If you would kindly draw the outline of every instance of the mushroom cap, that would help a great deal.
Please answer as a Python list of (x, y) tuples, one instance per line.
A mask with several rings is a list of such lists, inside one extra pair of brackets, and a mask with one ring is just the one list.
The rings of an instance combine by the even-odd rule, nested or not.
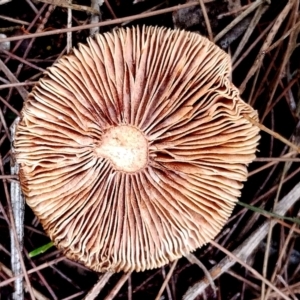
[(122, 28), (88, 39), (88, 45), (79, 45), (72, 55), (64, 56), (49, 69), (30, 94), (22, 111), (22, 117), (17, 129), (15, 141), (15, 152), (17, 161), (20, 165), (20, 183), (27, 202), (56, 246), (69, 258), (80, 262), (96, 271), (140, 271), (159, 267), (184, 255), (207, 243), (217, 235), (229, 217), (239, 196), (243, 181), (247, 180), (247, 165), (254, 159), (260, 130), (245, 119), (244, 114), (257, 120), (257, 112), (241, 100), (237, 89), (230, 81), (231, 64), (229, 56), (214, 44), (199, 34), (178, 30), (146, 26), (142, 28)]

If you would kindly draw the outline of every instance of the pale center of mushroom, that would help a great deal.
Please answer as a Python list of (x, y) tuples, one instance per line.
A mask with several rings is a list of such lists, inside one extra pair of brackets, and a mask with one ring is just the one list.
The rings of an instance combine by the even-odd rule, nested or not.
[(141, 131), (133, 127), (124, 125), (119, 125), (121, 126), (112, 127), (107, 130), (102, 136), (100, 145), (95, 149), (97, 155), (101, 157), (109, 159), (114, 166), (116, 170), (133, 173), (145, 167), (147, 163), (148, 159), (148, 142), (146, 138)]

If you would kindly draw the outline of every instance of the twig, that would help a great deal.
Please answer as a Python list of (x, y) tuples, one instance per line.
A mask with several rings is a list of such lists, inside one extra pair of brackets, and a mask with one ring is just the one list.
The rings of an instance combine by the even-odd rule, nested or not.
[(16, 175), (0, 175), (0, 179), (18, 179), (18, 176)]
[(131, 274), (128, 279), (128, 286), (127, 291), (128, 289), (127, 296), (128, 300), (132, 300), (132, 282), (131, 277), (132, 279)]
[[(30, 31), (36, 23), (40, 18), (42, 14), (48, 5), (46, 4), (44, 4), (40, 9), (34, 18), (31, 22), (27, 29), (27, 31)], [(22, 39), (20, 39), (15, 45), (13, 49), (12, 48), (11, 53), (14, 53), (19, 47), (22, 43)], [(9, 57), (5, 60), (5, 64), (7, 64), (10, 59), (10, 57)]]
[(97, 11), (88, 6), (79, 5), (73, 4), (67, 1), (55, 0), (39, 0), (37, 1), (49, 4), (56, 6), (64, 7), (67, 8), (80, 11), (85, 11), (91, 13), (97, 14)]
[[(107, 7), (111, 14), (114, 19), (117, 19), (117, 17), (112, 8), (108, 0), (104, 0), (106, 7), (107, 5)], [(103, 1), (103, 0), (100, 0), (100, 4), (101, 2), (100, 6), (102, 5)]]
[(15, 114), (20, 117), (21, 115), (19, 111), (18, 111), (9, 104), (5, 99), (0, 96), (0, 101), (7, 107)]
[[(237, 258), (243, 262), (247, 261), (248, 257), (253, 253), (259, 244), (265, 237), (268, 231), (269, 224), (269, 220), (263, 223), (257, 230), (238, 247), (234, 251), (230, 252), (222, 248), (228, 256), (222, 260), (209, 271), (213, 279), (216, 279), (229, 269), (236, 263), (235, 259)], [(298, 183), (278, 204), (275, 209), (275, 213), (283, 215), (298, 201), (300, 193), (300, 183)], [(193, 299), (203, 292), (209, 285), (208, 281), (204, 279), (190, 287), (185, 294), (183, 298), (185, 300), (189, 300)], [(290, 299), (268, 281), (267, 282), (268, 285), (272, 285), (272, 288), (284, 299)], [(234, 260), (233, 257), (234, 254)]]
[[(296, 41), (297, 39), (297, 32), (293, 31), (291, 35), (289, 37), (287, 48), (285, 52), (281, 57), (280, 61), (282, 62), (276, 72), (275, 78), (274, 78), (273, 82), (270, 83), (269, 90), (269, 95), (267, 105), (267, 110), (271, 104), (272, 101), (279, 82), (281, 79), (281, 75), (287, 63), (287, 62), (292, 54), (292, 51), (290, 51), (292, 45), (293, 45), (291, 41), (292, 41), (293, 37)], [(292, 1), (288, 3), (285, 8), (287, 10), (287, 14), (290, 10), (293, 11), (293, 6), (294, 8), (294, 12), (291, 17), (293, 23), (295, 24), (296, 21), (298, 16), (297, 7), (298, 9), (299, 3), (296, 2), (298, 1), (290, 0)], [(262, 119), (266, 118), (266, 111), (263, 115)]]
[(86, 293), (83, 291), (79, 291), (81, 292), (78, 292), (72, 295), (62, 299), (62, 300), (66, 300), (81, 299), (77, 297), (84, 295), (82, 294)]
[[(156, 11), (157, 11), (158, 8), (164, 5), (165, 5), (166, 1), (164, 2), (163, 2), (150, 8), (150, 9), (145, 10), (142, 14), (149, 12)], [(121, 23), (121, 26), (124, 26), (129, 24), (129, 22), (130, 24), (132, 20), (131, 20)]]
[(156, 272), (149, 276), (141, 283), (136, 287), (134, 289), (132, 292), (133, 294), (137, 292), (143, 288), (143, 286), (144, 286), (149, 282), (156, 276), (159, 274), (160, 274), (160, 270), (157, 270)]
[[(7, 77), (11, 83), (19, 83), (19, 82), (15, 76), (8, 68), (0, 58), (0, 68)], [(28, 95), (28, 93), (25, 89), (24, 87), (20, 86), (16, 86), (16, 88), (23, 99), (25, 101)]]
[(52, 268), (54, 271), (55, 272), (59, 275), (65, 280), (68, 282), (77, 289), (80, 290), (81, 290), (81, 287), (75, 283), (74, 282), (70, 277), (65, 274), (60, 269), (53, 265), (51, 265), (50, 268)]
[[(288, 243), (289, 243), (294, 232), (295, 227), (296, 229), (296, 225), (295, 222), (292, 226), (291, 230), (290, 230), (288, 235), (285, 240), (284, 244), (281, 250), (281, 252), (274, 269), (271, 278), (270, 282), (274, 282), (275, 277), (279, 269), (280, 264), (277, 262), (280, 262), (281, 261), (283, 257), (286, 252), (285, 253)], [(265, 295), (266, 300), (267, 299), (269, 299), (269, 297), (271, 290), (269, 287)]]
[[(58, 258), (57, 258), (50, 262), (48, 262), (41, 264), (41, 265), (31, 269), (26, 272), (26, 274), (30, 274), (42, 269), (43, 269), (50, 266), (50, 265), (55, 264), (61, 261), (67, 259), (63, 256)], [(0, 282), (0, 287), (5, 286), (9, 284), (15, 280), (17, 278), (26, 276), (23, 274), (25, 273), (14, 276), (11, 278), (4, 281)]]
[(245, 50), (240, 58), (233, 64), (232, 69), (234, 70), (241, 62), (242, 61), (246, 58), (251, 51), (270, 29), (272, 27), (273, 23), (270, 23), (260, 34), (256, 39), (255, 41), (251, 43), (247, 49), (248, 50)]
[(292, 296), (293, 300), (298, 300), (298, 299), (294, 293), (291, 289), (290, 287), (286, 282), (281, 275), (277, 275), (277, 277), (279, 280), (286, 288), (289, 292), (290, 295)]
[(271, 130), (262, 124), (261, 124), (253, 119), (247, 116), (248, 115), (243, 115), (245, 119), (246, 119), (254, 125), (258, 127), (263, 131), (271, 135), (275, 138), (281, 141), (287, 145), (291, 147), (291, 148), (299, 153), (300, 153), (300, 148), (296, 145), (292, 143), (288, 140), (279, 134)]
[(178, 261), (179, 260), (175, 260), (172, 264), (172, 265), (162, 285), (155, 299), (156, 300), (162, 299), (161, 298), (161, 296), (165, 288), (171, 277), (173, 273), (175, 268)]
[(3, 89), (15, 87), (17, 88), (18, 87), (30, 85), (34, 85), (38, 82), (36, 81), (32, 82), (22, 82), (12, 83), (0, 85), (0, 90)]
[[(248, 177), (252, 176), (268, 168), (277, 164), (278, 164), (279, 161), (273, 161), (260, 167), (250, 172), (249, 171)], [(282, 156), (284, 158), (292, 157), (296, 154), (298, 153), (295, 151), (292, 152), (290, 152)]]
[(264, 282), (280, 295), (283, 299), (288, 300), (290, 300), (283, 292), (276, 287), (268, 280), (264, 277), (258, 272), (253, 268), (249, 266), (246, 262), (239, 258), (229, 251), (214, 241), (211, 241), (212, 246), (213, 245), (234, 260), (251, 272), (252, 274)]
[[(271, 241), (273, 230), (275, 223), (274, 221), (271, 221), (270, 224), (267, 237), (266, 250), (265, 248), (263, 267), (263, 276), (266, 277), (267, 275), (268, 264), (271, 245)], [(286, 164), (285, 163), (280, 179), (273, 206), (273, 211), (276, 206), (278, 202), (280, 193), (282, 188), (283, 182), (284, 179), (288, 169)], [(267, 300), (267, 298), (265, 294), (265, 284), (266, 283), (262, 282), (261, 291), (261, 300)]]
[[(57, 296), (56, 295), (48, 282), (40, 271), (36, 271), (37, 275), (41, 281), (41, 284), (45, 286), (51, 296), (51, 299), (54, 300), (58, 300)], [(28, 254), (25, 248), (25, 251), (24, 251), (27, 258), (28, 260), (29, 258), (29, 262), (31, 266), (32, 267), (36, 267), (35, 263), (28, 257)]]
[[(272, 231), (273, 229), (274, 222), (271, 222), (268, 234), (266, 248), (264, 260), (263, 271), (264, 276), (266, 276), (267, 272), (268, 260), (270, 248)], [(291, 165), (289, 163), (285, 163), (284, 166), (280, 179), (276, 195), (274, 202), (274, 206), (276, 205), (278, 201), (279, 195), (281, 191), (284, 179)], [(265, 294), (265, 287), (266, 286), (262, 285), (261, 299), (263, 300), (267, 300), (268, 299), (268, 295), (270, 292), (270, 288)], [(299, 140), (300, 138), (297, 134), (297, 129), (295, 135), (296, 135), (295, 142), (297, 144), (299, 144)], [(274, 281), (275, 276), (275, 272), (274, 271), (272, 276), (271, 281)], [(297, 8), (299, 4), (299, 0), (296, 0), (295, 3), (297, 3)], [(275, 268), (275, 271), (278, 266), (279, 266), (278, 261)], [(290, 239), (288, 238), (285, 240), (287, 241)], [(287, 245), (287, 243), (286, 246), (284, 244), (284, 249)], [(291, 229), (290, 233), (293, 232)], [(283, 255), (283, 251), (281, 255)]]
[[(166, 289), (167, 297), (168, 295), (168, 300), (172, 300), (172, 295), (171, 290), (168, 282), (165, 289)], [(162, 272), (163, 279), (166, 279), (166, 274), (165, 267), (162, 267), (161, 270), (161, 274)]]
[[(91, 7), (99, 12), (97, 13), (99, 14), (92, 14), (90, 19), (90, 23), (93, 24), (99, 23), (101, 15), (100, 8), (100, 7), (103, 3), (103, 0), (91, 0)], [(90, 29), (90, 34), (91, 36), (99, 32), (99, 27), (95, 26), (97, 27), (91, 28)]]
[(208, 280), (214, 292), (214, 296), (216, 297), (217, 293), (217, 289), (215, 284), (208, 270), (207, 269), (199, 259), (192, 254), (190, 252), (186, 257), (189, 261), (189, 262), (193, 264), (197, 264), (201, 269), (204, 273)]
[(89, 292), (84, 299), (85, 300), (94, 300), (98, 295), (109, 279), (113, 274), (112, 272), (107, 272), (100, 276), (97, 282)]
[[(8, 183), (4, 181), (3, 183), (5, 196), (6, 196), (10, 222), (8, 224), (10, 225), (11, 229), (13, 232), (13, 238), (15, 242), (15, 246), (16, 250), (17, 251), (19, 256), (19, 260), (28, 288), (32, 300), (36, 299), (33, 293), (31, 285), (22, 255), (21, 248), (19, 244), (16, 229), (12, 207), (11, 202), (10, 196), (7, 184)], [(2, 156), (0, 153), (0, 170), (2, 174), (3, 176), (4, 174), (4, 169)], [(1, 204), (0, 206), (2, 213), (6, 220), (7, 217), (5, 212)], [(20, 275), (15, 275), (14, 278), (18, 277)]]
[(264, 13), (267, 10), (268, 6), (260, 6), (255, 13), (255, 14), (250, 23), (245, 33), (236, 50), (233, 56), (232, 57), (232, 62), (234, 62), (237, 58), (245, 46), (247, 42), (248, 42), (251, 35), (259, 21), (261, 17)]
[(246, 86), (247, 83), (252, 76), (256, 73), (257, 69), (259, 69), (262, 63), (263, 59), (265, 55), (265, 51), (268, 49), (272, 42), (282, 23), (285, 19), (286, 16), (290, 10), (292, 6), (292, 4), (291, 0), (289, 0), (289, 1), (285, 7), (281, 12), (277, 18), (262, 46), (254, 62), (254, 63), (239, 88), (241, 92), (241, 93), (245, 90)]
[(32, 2), (31, 0), (25, 0), (30, 7), (36, 15), (38, 12), (37, 8), (36, 7)]
[(296, 30), (299, 30), (300, 26), (300, 21), (298, 22), (290, 29), (284, 34), (265, 51), (267, 53), (271, 51), (277, 47), (278, 47), (279, 44), (285, 39), (289, 36), (290, 36), (291, 33)]
[(300, 162), (300, 158), (288, 157), (258, 157), (253, 161), (258, 162), (267, 162), (271, 161), (284, 162)]
[[(10, 277), (14, 276), (13, 275), (12, 271), (9, 269), (4, 265), (0, 262), (0, 271), (4, 271), (2, 272), (4, 273)], [(35, 296), (37, 300), (48, 300), (48, 298), (47, 298), (39, 292), (36, 289), (32, 288), (34, 295)], [(27, 289), (27, 285), (25, 283), (25, 289)]]
[(230, 270), (226, 271), (226, 273), (241, 281), (242, 281), (248, 285), (252, 288), (258, 291), (260, 290), (260, 287), (259, 286), (255, 284), (243, 277)]
[[(292, 289), (295, 292), (293, 293), (298, 293), (299, 295), (300, 291), (299, 282), (298, 282), (294, 284), (289, 286), (291, 290)], [(291, 294), (290, 293), (290, 290), (286, 288), (283, 288), (282, 291), (287, 295)], [(277, 296), (275, 292), (273, 292), (270, 294), (270, 298), (268, 299), (272, 299), (276, 297)], [(256, 300), (260, 300), (258, 299), (253, 299)]]
[(3, 49), (0, 49), (0, 52), (2, 52), (8, 56), (9, 56), (13, 59), (17, 60), (31, 67), (32, 68), (36, 69), (42, 72), (45, 72), (46, 70), (33, 64), (22, 58), (10, 52)]
[(213, 43), (214, 40), (212, 31), (209, 19), (206, 8), (204, 4), (203, 0), (199, 0), (199, 3), (202, 11), (206, 26), (208, 34), (210, 41), (212, 41)]
[(104, 299), (105, 300), (110, 300), (114, 299), (114, 298), (122, 287), (127, 280), (130, 276), (132, 272), (128, 272), (128, 273), (123, 274), (121, 278), (119, 279), (117, 283), (110, 292)]
[[(72, 48), (72, 32), (68, 32), (67, 35), (67, 54), (69, 54)], [(67, 11), (67, 28), (71, 28), (72, 26), (72, 8), (69, 7)], [(68, 0), (68, 4), (72, 5), (72, 0)]]
[(287, 84), (283, 90), (277, 97), (266, 109), (262, 117), (261, 118), (261, 122), (263, 122), (265, 118), (269, 113), (275, 106), (285, 95), (292, 87), (292, 86), (298, 82), (300, 76), (300, 72), (299, 74), (294, 77), (296, 78), (294, 78)]
[(219, 14), (217, 17), (217, 19), (222, 19), (222, 18), (237, 14), (238, 13), (247, 9), (251, 4), (246, 4), (248, 5), (245, 5), (237, 9), (231, 10), (228, 12)]
[[(198, 1), (193, 2), (189, 2), (185, 4), (181, 5), (177, 5), (172, 7), (167, 8), (151, 12), (147, 12), (142, 14), (138, 14), (126, 17), (115, 19), (117, 20), (110, 20), (104, 21), (94, 24), (88, 24), (77, 26), (70, 28), (52, 30), (40, 32), (35, 33), (26, 35), (16, 36), (0, 39), (0, 43), (8, 41), (24, 40), (25, 39), (40, 37), (71, 32), (88, 29), (92, 28), (96, 26), (106, 26), (118, 24), (125, 22), (130, 21), (146, 18), (175, 11), (184, 8), (199, 5)], [(215, 0), (207, 0), (203, 3), (209, 3)], [(262, 1), (264, 0), (259, 0)]]
[(24, 25), (28, 25), (31, 23), (24, 21), (13, 18), (3, 15), (0, 15), (0, 19), (4, 20), (18, 24)]
[[(25, 209), (24, 204), (24, 198), (23, 198), (19, 182), (15, 181), (10, 183), (11, 204), (15, 223), (16, 233), (20, 247), (20, 251), (23, 251), (24, 225), (24, 213)], [(11, 263), (13, 275), (18, 275), (22, 273), (21, 260), (19, 253), (16, 248), (16, 242), (14, 238), (14, 234), (12, 230), (10, 230), (11, 244)], [(14, 284), (15, 290), (13, 294), (13, 300), (20, 300), (24, 299), (23, 277), (17, 277)], [(19, 171), (19, 166), (14, 160), (14, 158), (11, 158), (11, 175), (17, 175)], [(11, 127), (11, 136), (14, 141), (15, 129), (19, 119), (17, 118)]]
[(220, 39), (236, 25), (249, 14), (253, 11), (264, 2), (266, 1), (264, 0), (258, 0), (253, 3), (253, 4), (237, 17), (215, 37), (214, 40), (216, 42)]
[[(51, 14), (55, 8), (55, 6), (49, 5), (44, 17), (41, 21), (36, 30), (37, 33), (43, 31), (46, 23), (48, 20)], [(23, 54), (23, 59), (26, 59), (29, 53), (32, 48), (33, 42), (34, 44), (35, 39), (31, 39), (28, 44), (26, 49)], [(15, 77), (18, 78), (23, 67), (23, 66), (21, 63), (18, 67), (16, 72), (15, 73)], [(36, 21), (38, 20), (37, 17), (44, 8), (44, 4), (34, 19)], [(12, 89), (11, 89), (7, 97), (8, 102), (9, 100), (11, 95)], [(19, 43), (17, 43), (12, 52), (19, 46)], [(5, 61), (7, 64), (7, 62), (10, 58), (9, 56)], [(36, 74), (39, 76), (40, 76), (40, 74)], [(33, 25), (32, 22), (31, 25)]]

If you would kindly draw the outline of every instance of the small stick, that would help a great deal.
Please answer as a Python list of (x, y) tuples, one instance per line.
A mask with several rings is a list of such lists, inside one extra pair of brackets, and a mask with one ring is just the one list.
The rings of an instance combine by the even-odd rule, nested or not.
[(128, 300), (132, 300), (132, 285), (131, 274), (128, 279), (128, 289), (127, 287), (128, 293), (127, 291), (128, 297), (127, 295)]
[(131, 275), (132, 272), (124, 273), (117, 283), (110, 292), (104, 299), (105, 300), (110, 300), (114, 299), (114, 298), (122, 287), (127, 280)]
[(256, 162), (274, 162), (272, 161), (277, 162), (300, 162), (300, 158), (286, 157), (258, 157), (253, 161)]
[[(24, 213), (25, 209), (24, 204), (24, 199), (21, 192), (20, 184), (17, 180), (10, 183), (11, 202), (15, 224), (16, 229), (16, 233), (21, 253), (23, 250), (24, 228)], [(11, 242), (11, 265), (13, 274), (17, 275), (22, 273), (22, 269), (20, 261), (19, 253), (16, 248), (15, 241), (12, 230), (10, 230)], [(13, 300), (20, 300), (24, 299), (24, 283), (22, 277), (15, 278), (14, 286), (15, 290), (13, 294)], [(11, 175), (16, 176), (19, 171), (19, 167), (12, 157), (11, 162)], [(11, 136), (14, 140), (15, 130), (16, 126), (18, 122), (18, 117), (14, 123), (11, 127)]]
[(268, 286), (272, 287), (274, 291), (276, 291), (278, 295), (280, 295), (283, 299), (288, 300), (290, 300), (290, 298), (285, 295), (282, 291), (275, 286), (268, 280), (264, 277), (257, 271), (253, 268), (251, 267), (245, 262), (237, 257), (232, 253), (214, 241), (209, 242), (214, 246), (219, 249), (224, 253), (226, 254), (244, 267), (248, 270), (255, 276), (264, 282), (268, 284)]
[(292, 8), (292, 4), (291, 0), (286, 4), (286, 5), (277, 18), (268, 35), (264, 41), (264, 42), (252, 66), (239, 88), (241, 93), (244, 91), (248, 82), (260, 67), (265, 56), (265, 52), (270, 46), (283, 21), (284, 21), (287, 15), (291, 9)]
[[(110, 12), (114, 19), (117, 19), (117, 17), (112, 8), (108, 0), (104, 0), (104, 1), (105, 4)], [(100, 0), (100, 3), (103, 2), (103, 1)]]
[(289, 292), (290, 295), (292, 296), (293, 300), (297, 300), (298, 299), (295, 294), (290, 287), (286, 282), (281, 275), (277, 275), (278, 280), (282, 283)]
[(172, 265), (162, 285), (155, 299), (156, 300), (162, 299), (161, 298), (161, 296), (165, 288), (171, 277), (173, 273), (175, 268), (178, 261), (179, 260), (175, 260), (172, 264)]
[[(149, 12), (157, 11), (157, 9), (165, 4), (165, 2), (163, 2), (159, 4), (150, 8), (150, 9), (145, 10), (142, 14)], [(130, 22), (131, 24), (131, 20), (121, 23), (121, 26), (124, 26), (129, 24)]]
[(253, 4), (237, 17), (215, 37), (214, 41), (216, 42), (219, 40), (236, 25), (249, 14), (253, 11), (264, 2), (266, 1), (264, 0), (258, 0), (253, 3)]
[(191, 253), (189, 253), (186, 257), (189, 261), (190, 263), (198, 265), (204, 273), (208, 280), (212, 289), (213, 289), (214, 293), (214, 297), (216, 297), (217, 293), (217, 289), (215, 284), (209, 272), (202, 262), (196, 257)]
[[(280, 264), (277, 262), (281, 262), (283, 259), (283, 257), (286, 253), (287, 246), (291, 239), (293, 234), (294, 234), (294, 230), (296, 227), (296, 223), (294, 223), (286, 238), (283, 246), (281, 250), (276, 264), (271, 277), (271, 282), (274, 282), (275, 277), (279, 269)], [(266, 290), (265, 298), (268, 299), (269, 299), (270, 293), (271, 293), (271, 289), (269, 287), (267, 291)]]
[(232, 62), (235, 62), (237, 58), (245, 46), (259, 21), (266, 10), (267, 10), (268, 6), (260, 6), (255, 13), (255, 14), (250, 23), (245, 33), (236, 50), (233, 56), (232, 57)]
[[(256, 230), (239, 246), (231, 252), (228, 251), (214, 242), (212, 242), (213, 245), (219, 248), (227, 254), (228, 256), (223, 259), (209, 271), (213, 279), (217, 278), (232, 267), (236, 262), (243, 262), (244, 266), (249, 267), (245, 262), (249, 256), (253, 253), (258, 246), (265, 237), (267, 233), (269, 225), (270, 220), (267, 220)], [(299, 183), (278, 203), (274, 212), (283, 215), (299, 200), (300, 183)], [(208, 287), (209, 283), (206, 278), (191, 286), (187, 291), (183, 297), (184, 300), (188, 300), (196, 298), (200, 294)], [(265, 279), (258, 273), (255, 273), (256, 277), (258, 275), (260, 279), (265, 280), (265, 282), (281, 296), (281, 299), (290, 299), (285, 295), (269, 281)]]
[(262, 123), (265, 118), (274, 107), (288, 92), (294, 84), (298, 83), (300, 75), (300, 73), (294, 77), (285, 87), (278, 97), (267, 107), (261, 119), (261, 121)]
[[(168, 298), (168, 300), (172, 300), (172, 295), (171, 290), (168, 282), (166, 286), (166, 291)], [(162, 267), (161, 269), (162, 275), (164, 279), (166, 278), (166, 274), (165, 267)]]
[[(48, 4), (44, 4), (40, 9), (39, 11), (31, 22), (29, 26), (26, 29), (27, 32), (31, 32), (30, 31), (34, 26), (36, 23), (40, 18), (45, 9), (46, 9), (47, 5)], [(24, 39), (20, 39), (15, 45), (13, 49), (9, 52), (14, 53), (19, 47), (22, 43), (22, 40)], [(10, 59), (10, 57), (9, 57), (5, 59), (5, 64), (7, 64)]]
[(199, 0), (199, 2), (203, 15), (207, 29), (209, 38), (211, 42), (212, 41), (213, 42), (214, 40), (212, 31), (209, 19), (206, 8), (204, 4), (203, 0)]
[(0, 15), (0, 19), (4, 20), (18, 24), (24, 25), (28, 25), (31, 23), (24, 21), (13, 18), (3, 15)]
[(0, 107), (0, 119), (2, 126), (3, 124), (5, 134), (7, 138), (10, 142), (12, 142), (11, 135), (10, 135), (8, 127), (2, 110)]
[(5, 99), (0, 96), (0, 101), (4, 103), (4, 105), (8, 108), (15, 114), (20, 117), (21, 115), (21, 113), (11, 106)]
[[(72, 48), (72, 32), (68, 32), (67, 35), (67, 54), (69, 54)], [(72, 8), (69, 7), (67, 11), (67, 28), (71, 28), (72, 26)], [(68, 2), (71, 6), (72, 4), (72, 0), (68, 0)]]
[(273, 23), (270, 23), (260, 34), (255, 40), (255, 41), (250, 44), (246, 51), (245, 49), (244, 51), (240, 58), (233, 64), (232, 69), (233, 70), (241, 63), (253, 49), (257, 44), (265, 35), (269, 30), (272, 27)]
[(39, 13), (38, 12), (38, 11), (36, 7), (32, 2), (31, 0), (25, 0), (35, 14)]
[(265, 52), (267, 53), (274, 49), (275, 48), (285, 39), (290, 35), (293, 31), (298, 30), (300, 29), (300, 21), (298, 22), (290, 29), (284, 34), (275, 42), (268, 48), (267, 48)]
[[(288, 44), (285, 52), (280, 58), (280, 64), (278, 68), (277, 66), (276, 74), (274, 78), (270, 84), (268, 85), (269, 89), (269, 92), (267, 104), (266, 108), (269, 108), (271, 104), (276, 91), (278, 86), (281, 79), (281, 74), (282, 74), (289, 59), (293, 51), (291, 51), (291, 47), (293, 47), (294, 43), (293, 44), (292, 40), (297, 41), (297, 32), (293, 31), (291, 35), (289, 37)], [(291, 5), (286, 5), (288, 11), (288, 9), (294, 13), (292, 14), (290, 19), (294, 25), (298, 17), (297, 7), (298, 9), (299, 4), (294, 1), (287, 3)], [(264, 113), (262, 119), (266, 117), (266, 113)], [(295, 4), (297, 5), (292, 5)]]
[(112, 272), (107, 272), (100, 276), (97, 282), (93, 287), (88, 293), (84, 299), (85, 300), (94, 300), (98, 295), (109, 279), (113, 274)]
[[(99, 22), (101, 17), (100, 6), (102, 5), (103, 1), (101, 0), (91, 0), (91, 7), (99, 12), (97, 13), (99, 14), (92, 14), (90, 19), (90, 23), (93, 24), (93, 23), (97, 23)], [(93, 28), (90, 28), (90, 34), (91, 36), (99, 32), (99, 27), (97, 26)]]
[(0, 179), (18, 179), (18, 176), (16, 175), (0, 175)]
[[(26, 273), (27, 278), (29, 273), (30, 274), (42, 269), (43, 269), (59, 262), (66, 259), (64, 256), (62, 256), (55, 259), (50, 262), (47, 262), (40, 265), (31, 269), (26, 272)], [(22, 274), (16, 275), (11, 278), (8, 279), (4, 281), (0, 282), (0, 287), (5, 286), (9, 284), (15, 280), (16, 278), (23, 277), (25, 276), (23, 272)], [(29, 283), (30, 283), (29, 279), (28, 282)], [(24, 269), (26, 270), (25, 267)]]
[[(14, 276), (13, 275), (12, 271), (3, 264), (0, 261), (0, 271), (4, 271), (2, 272), (4, 273), (10, 277)], [(36, 289), (32, 288), (34, 295), (35, 296), (37, 300), (48, 300), (48, 298), (47, 298), (39, 292)], [(25, 289), (27, 289), (27, 285), (25, 283)], [(4, 248), (5, 250), (4, 246), (3, 248), (1, 247), (4, 252)]]
[(0, 90), (3, 89), (15, 87), (17, 87), (30, 85), (34, 85), (38, 82), (36, 81), (34, 82), (22, 82), (12, 83), (0, 85)]
[[(94, 24), (87, 24), (78, 26), (74, 26), (71, 28), (58, 29), (40, 32), (38, 32), (31, 34), (16, 36), (9, 37), (0, 39), (0, 43), (10, 41), (22, 40), (26, 39), (52, 35), (65, 33), (71, 31), (75, 31), (89, 29), (96, 26), (106, 26), (118, 24), (125, 22), (146, 18), (175, 11), (179, 9), (195, 6), (199, 4), (198, 0), (194, 2), (189, 2), (181, 5), (177, 5), (170, 7), (151, 12), (147, 12), (145, 13), (132, 15), (127, 17), (119, 18), (114, 20), (110, 20), (104, 21)], [(205, 0), (204, 3), (214, 2), (214, 0)]]
[(13, 59), (17, 60), (31, 67), (32, 68), (33, 68), (42, 72), (45, 72), (46, 70), (46, 69), (39, 67), (29, 62), (28, 61), (28, 60), (22, 58), (10, 52), (3, 49), (0, 49), (0, 52), (2, 52)]
[[(8, 68), (0, 58), (0, 68), (7, 77), (11, 83), (19, 83), (18, 79), (16, 77)], [(24, 87), (20, 86), (16, 86), (16, 88), (18, 91), (20, 95), (23, 99), (25, 101), (28, 95), (28, 93), (26, 89)]]
[(269, 134), (275, 138), (281, 141), (299, 153), (300, 153), (300, 148), (296, 145), (292, 143), (288, 140), (279, 134), (271, 130), (262, 124), (261, 124), (253, 119), (244, 114), (244, 118), (246, 119), (254, 125), (261, 129), (263, 131)]
[(51, 0), (39, 0), (37, 1), (49, 4), (56, 6), (63, 7), (75, 10), (81, 11), (85, 11), (91, 13), (97, 14), (97, 12), (98, 11), (94, 10), (88, 6), (79, 5), (70, 3), (69, 1)]
[(217, 16), (217, 19), (221, 19), (228, 16), (235, 15), (240, 12), (245, 10), (252, 4), (249, 4), (245, 5), (237, 9), (233, 10), (230, 11), (225, 13), (221, 13), (221, 14)]

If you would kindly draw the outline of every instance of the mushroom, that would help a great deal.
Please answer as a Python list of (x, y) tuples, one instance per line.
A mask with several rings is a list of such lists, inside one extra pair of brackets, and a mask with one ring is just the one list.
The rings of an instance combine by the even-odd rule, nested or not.
[(259, 137), (259, 129), (247, 120), (243, 115), (257, 120), (257, 113), (239, 97), (239, 92), (229, 80), (231, 69), (229, 56), (206, 38), (191, 32), (144, 26), (116, 30), (88, 39), (88, 45), (79, 45), (72, 55), (64, 56), (49, 69), (30, 94), (22, 111), (22, 117), (17, 129), (15, 144), (16, 159), (20, 166), (20, 183), (27, 202), (56, 246), (69, 258), (80, 262), (97, 272), (112, 271), (140, 271), (159, 267), (185, 255), (215, 238), (230, 216), (247, 176), (247, 165), (254, 159)]

